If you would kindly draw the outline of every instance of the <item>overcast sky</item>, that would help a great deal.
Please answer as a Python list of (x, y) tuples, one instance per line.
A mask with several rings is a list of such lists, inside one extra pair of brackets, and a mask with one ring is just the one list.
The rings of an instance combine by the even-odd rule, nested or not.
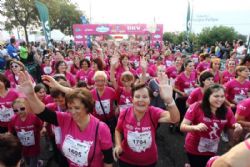
[[(79, 7), (89, 18), (91, 14), (91, 19), (92, 23), (96, 23), (103, 24), (101, 23), (120, 24), (130, 24), (139, 23), (152, 24), (155, 17), (156, 23), (164, 24), (164, 31), (184, 31), (186, 26), (187, 0), (71, 0), (72, 2), (77, 3)], [(232, 26), (239, 32), (243, 34), (250, 34), (250, 0), (191, 0), (193, 8), (193, 18), (192, 31), (198, 33), (203, 27), (217, 25), (221, 25)]]

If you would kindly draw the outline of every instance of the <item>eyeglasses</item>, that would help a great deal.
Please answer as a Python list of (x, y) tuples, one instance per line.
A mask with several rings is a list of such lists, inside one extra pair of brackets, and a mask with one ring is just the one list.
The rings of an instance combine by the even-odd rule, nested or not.
[(15, 113), (19, 111), (25, 111), (25, 107), (22, 107), (18, 109), (13, 109), (13, 110)]
[(12, 65), (11, 68), (18, 68), (20, 66), (16, 65)]

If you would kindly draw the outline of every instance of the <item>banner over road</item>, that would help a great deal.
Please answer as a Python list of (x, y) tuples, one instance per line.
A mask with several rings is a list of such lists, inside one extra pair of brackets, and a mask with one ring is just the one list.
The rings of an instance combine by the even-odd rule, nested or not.
[(163, 24), (158, 24), (157, 23), (155, 32), (150, 32), (150, 30), (148, 30), (147, 24), (74, 24), (73, 26), (73, 30), (75, 42), (80, 43), (84, 43), (86, 39), (85, 40), (85, 35), (103, 35), (118, 34), (137, 35), (149, 35), (151, 36), (151, 40), (154, 44), (157, 41), (161, 42), (163, 37)]

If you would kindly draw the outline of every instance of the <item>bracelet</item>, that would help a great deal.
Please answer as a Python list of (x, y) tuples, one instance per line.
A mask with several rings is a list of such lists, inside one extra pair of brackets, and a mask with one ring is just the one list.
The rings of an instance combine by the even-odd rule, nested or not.
[(174, 98), (171, 103), (167, 104), (167, 103), (164, 104), (168, 107), (171, 107), (177, 104), (175, 103)]

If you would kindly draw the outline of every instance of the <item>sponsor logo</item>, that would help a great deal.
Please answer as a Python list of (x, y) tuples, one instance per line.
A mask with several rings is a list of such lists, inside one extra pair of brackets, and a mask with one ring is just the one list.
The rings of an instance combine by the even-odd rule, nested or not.
[(153, 38), (157, 38), (157, 39), (161, 37), (161, 35), (157, 34), (153, 36), (155, 37)]
[(109, 27), (103, 26), (99, 26), (101, 27), (97, 27), (96, 30), (98, 32), (104, 33), (109, 31), (110, 30)]
[(84, 37), (81, 35), (76, 35), (75, 38), (78, 39), (82, 39)]

